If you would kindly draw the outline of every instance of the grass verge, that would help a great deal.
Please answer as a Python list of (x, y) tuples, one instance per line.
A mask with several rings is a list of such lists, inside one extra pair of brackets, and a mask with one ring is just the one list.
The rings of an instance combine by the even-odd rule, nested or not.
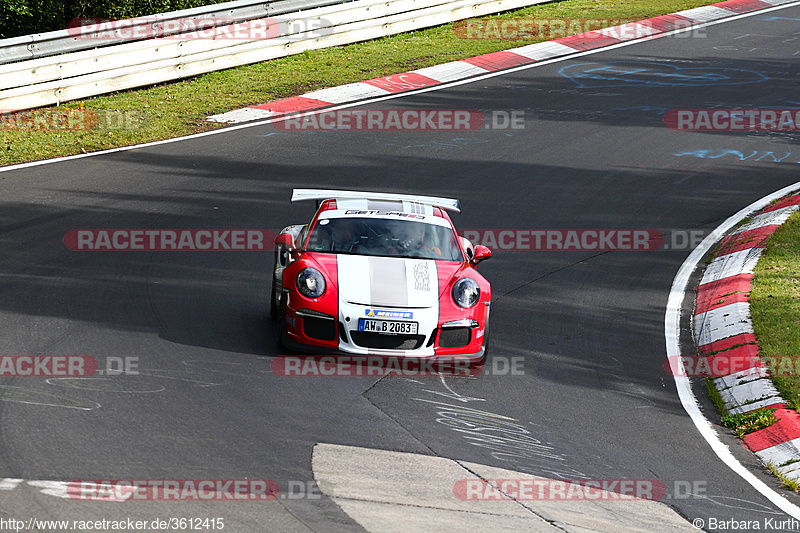
[[(754, 272), (750, 297), (750, 310), (761, 356), (763, 358), (785, 358), (789, 356), (796, 358), (800, 353), (800, 269), (800, 212), (796, 212), (772, 234)], [(778, 372), (782, 375), (773, 376), (772, 380), (789, 407), (795, 410), (800, 410), (800, 373), (795, 372)]]
[[(542, 41), (547, 38), (511, 40), (462, 39), (454, 30), (454, 23), (441, 26), (344, 46), (304, 52), (297, 55), (217, 72), (143, 89), (126, 91), (64, 104), (59, 107), (43, 108), (22, 120), (0, 122), (0, 165), (4, 165), (94, 151), (176, 137), (221, 127), (204, 121), (206, 116), (300, 94), (317, 89), (389, 75)], [(501, 19), (523, 17), (539, 19), (586, 19), (627, 22), (710, 4), (715, 0), (563, 0), (486, 17), (481, 19)], [(565, 34), (580, 33), (568, 29)]]

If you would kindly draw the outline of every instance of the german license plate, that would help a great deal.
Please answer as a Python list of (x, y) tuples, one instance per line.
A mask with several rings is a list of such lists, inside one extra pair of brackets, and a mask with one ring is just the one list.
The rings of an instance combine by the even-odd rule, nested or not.
[(358, 331), (379, 333), (386, 334), (397, 334), (416, 335), (418, 330), (418, 322), (400, 321), (377, 320), (373, 319), (359, 318)]

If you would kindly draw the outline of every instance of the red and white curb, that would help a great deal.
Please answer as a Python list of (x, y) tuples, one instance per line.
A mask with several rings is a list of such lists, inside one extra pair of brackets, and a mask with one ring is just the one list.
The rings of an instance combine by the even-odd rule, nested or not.
[(772, 425), (744, 436), (744, 444), (765, 462), (769, 462), (782, 474), (793, 479), (800, 479), (800, 414), (785, 407), (785, 402), (774, 386), (767, 370), (758, 356), (758, 347), (750, 316), (749, 295), (753, 271), (764, 248), (766, 239), (800, 207), (800, 193), (787, 197), (764, 209), (719, 242), (713, 260), (708, 266), (696, 290), (696, 301), (693, 322), (695, 341), (701, 353), (710, 354), (709, 358), (726, 360), (714, 365), (718, 368), (736, 368), (741, 370), (715, 379), (714, 383), (729, 413), (741, 413), (763, 408), (776, 408), (775, 416), (780, 420)]
[(730, 0), (706, 6), (682, 11), (627, 24), (560, 38), (554, 40), (487, 54), (403, 73), (321, 90), (207, 117), (206, 121), (231, 124), (269, 118), (290, 113), (309, 111), (335, 105), (416, 90), (501, 70), (634, 40), (657, 38), (670, 31), (690, 29), (692, 25), (705, 23), (733, 16), (794, 2), (797, 0)]

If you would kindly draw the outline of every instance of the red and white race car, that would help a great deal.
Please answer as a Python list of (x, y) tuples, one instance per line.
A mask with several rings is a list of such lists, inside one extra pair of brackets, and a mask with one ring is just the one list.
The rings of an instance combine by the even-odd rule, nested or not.
[(492, 255), (485, 246), (474, 246), (456, 232), (446, 210), (460, 212), (459, 202), (453, 199), (395, 194), (330, 190), (294, 189), (291, 201), (316, 200), (318, 208), (309, 224), (286, 226), (275, 239), (275, 265), (271, 298), (271, 313), (278, 321), (278, 342), (291, 349), (311, 353), (340, 353), (421, 357), (448, 355), (465, 356), (470, 362), (481, 363), (486, 357), (491, 291), (490, 283), (477, 272), (476, 265)]

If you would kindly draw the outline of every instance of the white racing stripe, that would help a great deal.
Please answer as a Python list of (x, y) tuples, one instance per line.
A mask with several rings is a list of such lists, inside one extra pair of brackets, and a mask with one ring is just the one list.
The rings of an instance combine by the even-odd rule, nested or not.
[(337, 256), (338, 279), (340, 298), (348, 302), (369, 306), (393, 308), (423, 308), (438, 307), (438, 278), (436, 262), (431, 260), (354, 255), (341, 254)]
[[(376, 257), (342, 254), (337, 256), (339, 295), (339, 320), (347, 324), (352, 329), (357, 327), (359, 317), (370, 316), (380, 319), (380, 312), (409, 312), (414, 314), (399, 319), (417, 322), (419, 335), (429, 336), (438, 325), (439, 307), (438, 271), (436, 262), (432, 260), (386, 257)], [(407, 354), (426, 355), (433, 355), (432, 347), (421, 347), (413, 351), (403, 351)], [(362, 351), (358, 346), (346, 346), (340, 341), (340, 348), (346, 348), (350, 351)], [(353, 313), (357, 319), (351, 322)]]
[(405, 260), (393, 258), (375, 257), (365, 257), (369, 265), (369, 273), (370, 305), (394, 308), (409, 308), (408, 293), (408, 278), (406, 274)]
[(344, 199), (336, 198), (337, 208), (339, 210), (370, 210), (393, 211), (402, 211), (403, 205), (403, 201), (381, 200), (372, 200), (364, 198), (346, 198)]
[(369, 264), (364, 256), (348, 255), (339, 254), (337, 260), (339, 296), (340, 300), (367, 305), (371, 305), (370, 292), (370, 286), (363, 281), (369, 278)]
[(411, 201), (360, 199), (337, 199), (337, 210), (363, 210), (393, 212), (401, 212), (428, 215), (432, 216), (434, 213), (431, 205)]

